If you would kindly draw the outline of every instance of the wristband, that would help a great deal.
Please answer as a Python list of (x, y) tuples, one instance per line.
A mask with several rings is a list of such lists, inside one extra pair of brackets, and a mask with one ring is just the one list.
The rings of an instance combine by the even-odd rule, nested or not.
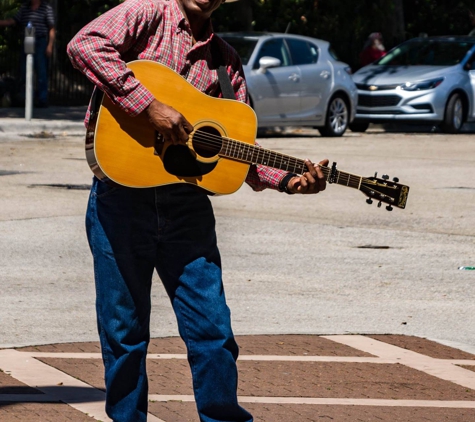
[(294, 173), (288, 173), (283, 177), (279, 183), (278, 189), (280, 192), (284, 192), (290, 195), (295, 193), (289, 191), (288, 188), (288, 184), (290, 180), (294, 177), (298, 177), (298, 175)]

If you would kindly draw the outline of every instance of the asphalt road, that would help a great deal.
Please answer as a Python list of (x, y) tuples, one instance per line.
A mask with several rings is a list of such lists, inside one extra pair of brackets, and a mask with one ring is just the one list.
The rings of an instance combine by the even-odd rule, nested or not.
[[(452, 136), (428, 133), (390, 133), (374, 130), (366, 134), (353, 134), (337, 139), (322, 138), (312, 131), (293, 133), (277, 137), (260, 139), (261, 145), (302, 158), (337, 160), (340, 170), (364, 176), (386, 173), (411, 187), (407, 209), (390, 211), (366, 204), (364, 195), (355, 190), (333, 184), (317, 196), (290, 196), (270, 191), (255, 193), (245, 184), (237, 194), (212, 199), (215, 206), (218, 235), (224, 266), (224, 281), (236, 333), (304, 333), (327, 334), (354, 333), (396, 333), (422, 336), (455, 345), (475, 353), (475, 271), (460, 271), (459, 266), (475, 266), (475, 143), (473, 134)], [(83, 138), (77, 137), (47, 139), (11, 138), (3, 136), (0, 142), (0, 347), (74, 341), (97, 340), (94, 313), (94, 293), (92, 263), (84, 232), (84, 217), (91, 175), (83, 154)], [(152, 336), (177, 335), (175, 320), (163, 288), (157, 277), (153, 292)]]

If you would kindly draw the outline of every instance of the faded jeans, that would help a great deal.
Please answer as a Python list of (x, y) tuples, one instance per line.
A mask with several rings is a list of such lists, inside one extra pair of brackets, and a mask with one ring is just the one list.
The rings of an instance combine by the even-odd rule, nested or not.
[(177, 320), (179, 333), (186, 344), (197, 408), (201, 421), (252, 422), (252, 416), (237, 404), (237, 367), (238, 348), (232, 332), (229, 309), (226, 304), (222, 281), (220, 257), (216, 242), (215, 221), (209, 198), (195, 187), (183, 184), (152, 188), (136, 189), (110, 186), (94, 178), (86, 219), (87, 234), (94, 260), (97, 320), (105, 371), (106, 395), (106, 412), (116, 422), (140, 422), (146, 420), (148, 401), (148, 384), (146, 370), (146, 354), (150, 337), (151, 279), (155, 268), (169, 296)]

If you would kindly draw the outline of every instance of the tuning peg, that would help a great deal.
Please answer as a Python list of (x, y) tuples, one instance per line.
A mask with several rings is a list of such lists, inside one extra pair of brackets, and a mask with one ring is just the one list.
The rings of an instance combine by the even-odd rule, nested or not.
[(366, 198), (366, 203), (370, 205), (374, 202), (371, 200), (373, 199), (369, 198), (367, 200)]
[(396, 184), (397, 183), (399, 182), (399, 178), (398, 177), (394, 177), (393, 180)]
[(382, 203), (382, 201), (379, 201), (378, 205), (377, 205), (379, 209), (381, 207)]
[(376, 172), (375, 171), (374, 177), (376, 178), (378, 173)]
[(392, 211), (393, 209), (394, 208), (390, 205), (389, 205), (387, 206), (386, 207), (387, 211)]
[(389, 179), (389, 175), (385, 174), (383, 175), (382, 176), (383, 181), (384, 180), (388, 180)]

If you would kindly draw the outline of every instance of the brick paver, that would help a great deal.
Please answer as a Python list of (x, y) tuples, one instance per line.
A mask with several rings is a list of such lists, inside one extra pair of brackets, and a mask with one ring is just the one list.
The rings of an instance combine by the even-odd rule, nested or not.
[[(261, 335), (257, 336), (237, 336), (240, 347), (240, 359), (238, 365), (240, 379), (238, 392), (242, 405), (253, 413), (256, 422), (282, 422), (333, 421), (344, 422), (397, 421), (466, 422), (475, 420), (475, 389), (466, 387), (475, 383), (475, 355), (417, 337), (382, 335), (364, 336), (375, 340), (375, 353), (369, 353), (367, 343), (358, 350), (333, 336), (291, 335)], [(94, 399), (96, 407), (88, 411), (87, 391), (104, 390), (103, 369), (98, 342), (23, 347), (14, 351), (0, 350), (0, 421), (55, 422), (82, 422), (108, 419), (97, 410), (97, 394)], [(174, 422), (198, 422), (192, 393), (190, 372), (186, 358), (184, 345), (179, 338), (161, 338), (151, 340), (148, 363), (150, 404), (149, 411), (151, 421)], [(38, 362), (34, 369), (50, 374), (67, 374), (82, 384), (75, 387), (85, 398), (76, 401), (73, 394), (61, 396), (66, 403), (60, 402), (57, 395), (61, 385), (42, 386), (28, 385), (21, 379), (32, 379), (16, 367), (12, 372), (2, 361), (2, 352), (9, 352), (7, 361), (33, 359)], [(382, 343), (392, 345), (390, 356), (382, 356), (387, 347), (376, 347)], [(442, 365), (445, 369), (444, 376), (438, 376), (438, 368)], [(351, 338), (351, 346), (359, 344), (357, 336)], [(447, 368), (454, 368), (453, 375), (447, 375)], [(78, 408), (77, 401), (84, 402)]]

